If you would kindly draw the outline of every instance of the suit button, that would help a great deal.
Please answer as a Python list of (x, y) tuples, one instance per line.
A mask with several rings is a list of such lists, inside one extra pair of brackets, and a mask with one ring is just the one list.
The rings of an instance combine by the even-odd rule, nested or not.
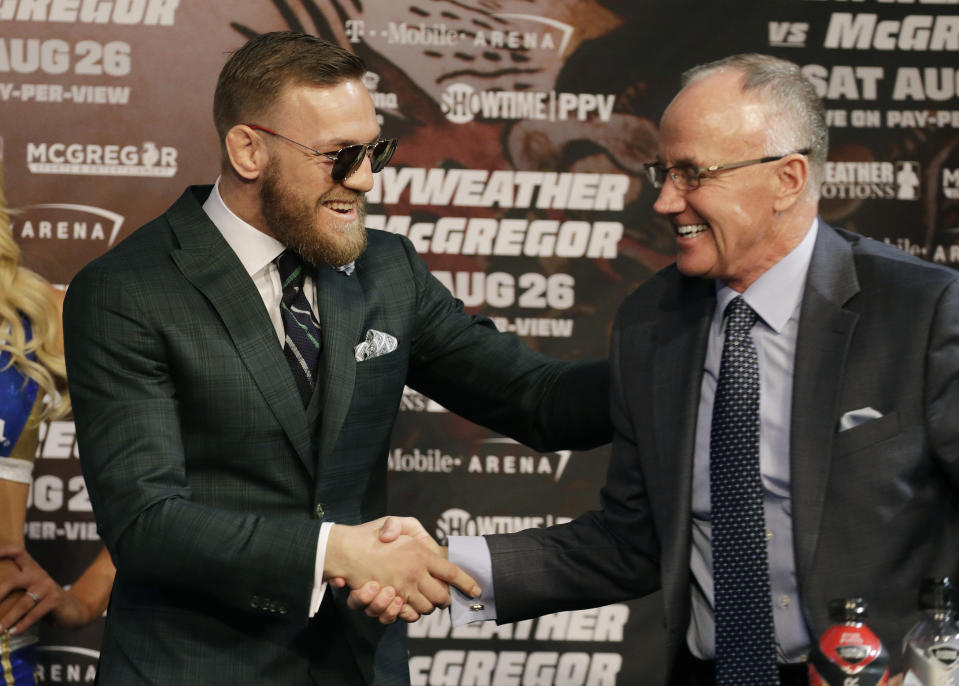
[(316, 519), (320, 519), (324, 518), (325, 514), (324, 508), (322, 504), (318, 503), (315, 508)]

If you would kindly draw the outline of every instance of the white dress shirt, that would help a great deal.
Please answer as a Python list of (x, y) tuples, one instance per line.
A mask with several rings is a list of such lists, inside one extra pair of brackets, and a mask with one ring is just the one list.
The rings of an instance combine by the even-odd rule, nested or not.
[[(275, 329), (279, 344), (282, 349), (285, 339), (285, 332), (281, 314), (282, 285), (278, 269), (274, 261), (286, 248), (283, 244), (239, 218), (227, 207), (219, 193), (219, 179), (202, 207), (237, 256), (256, 286)], [(323, 521), (318, 539), (315, 561), (314, 583), (310, 603), (309, 616), (316, 615), (328, 584), (322, 579), (326, 548), (332, 523)], [(315, 316), (319, 319), (316, 307), (316, 287), (311, 275), (306, 274), (304, 284), (304, 292)]]

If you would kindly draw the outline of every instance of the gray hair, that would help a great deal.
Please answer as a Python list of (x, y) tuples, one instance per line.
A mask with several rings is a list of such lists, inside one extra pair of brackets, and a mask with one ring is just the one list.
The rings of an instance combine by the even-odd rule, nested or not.
[(727, 69), (742, 71), (741, 88), (744, 93), (755, 91), (760, 95), (767, 107), (768, 124), (765, 155), (779, 155), (807, 149), (811, 169), (810, 190), (817, 198), (823, 178), (828, 151), (828, 133), (823, 102), (812, 83), (803, 75), (798, 65), (790, 61), (762, 54), (749, 53), (735, 55), (693, 67), (682, 75), (683, 87)]

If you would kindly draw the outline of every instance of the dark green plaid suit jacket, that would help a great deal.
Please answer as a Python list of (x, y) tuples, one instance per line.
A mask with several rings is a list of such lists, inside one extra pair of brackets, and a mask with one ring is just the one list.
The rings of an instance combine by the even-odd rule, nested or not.
[[(452, 410), (537, 447), (589, 447), (609, 440), (607, 363), (563, 364), (533, 353), (511, 335), (497, 333), (487, 319), (470, 317), (426, 268), (405, 238), (370, 230), (369, 245), (352, 275), (321, 268), (316, 279), (323, 348), (317, 395), (305, 411), (262, 300), (240, 262), (201, 208), (210, 187), (193, 187), (165, 213), (82, 270), (70, 285), (65, 310), (66, 353), (83, 470), (101, 533), (118, 567), (102, 648), (99, 679), (102, 684), (389, 684), (409, 682), (403, 625), (386, 628), (345, 606), (345, 594), (329, 592), (318, 617), (307, 619), (320, 522), (359, 523), (385, 514), (388, 442), (405, 383), (427, 394)], [(371, 328), (389, 333), (399, 341), (395, 352), (357, 364), (353, 350)]]

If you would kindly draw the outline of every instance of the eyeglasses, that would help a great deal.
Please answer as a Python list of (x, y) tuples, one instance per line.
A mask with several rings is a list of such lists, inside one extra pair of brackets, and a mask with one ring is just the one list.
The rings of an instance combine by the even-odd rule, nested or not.
[(372, 173), (376, 173), (382, 170), (389, 162), (398, 144), (397, 139), (378, 140), (373, 143), (350, 145), (333, 152), (322, 152), (296, 141), (265, 127), (248, 123), (248, 127), (283, 139), (309, 151), (316, 156), (324, 157), (333, 161), (331, 176), (334, 181), (342, 181), (355, 172), (362, 162), (365, 156), (370, 155)]
[(810, 149), (803, 149), (794, 152), (776, 156), (770, 156), (744, 161), (704, 167), (699, 167), (689, 164), (684, 164), (667, 167), (660, 161), (646, 163), (644, 167), (654, 188), (662, 188), (668, 178), (679, 191), (687, 191), (696, 189), (700, 186), (703, 177), (723, 171), (776, 161), (794, 154), (809, 155)]

